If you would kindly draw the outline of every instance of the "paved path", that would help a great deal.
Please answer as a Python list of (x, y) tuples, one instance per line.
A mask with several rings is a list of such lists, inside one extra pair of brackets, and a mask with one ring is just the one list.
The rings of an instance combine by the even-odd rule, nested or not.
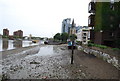
[(87, 54), (81, 51), (75, 51), (74, 57), (75, 61), (78, 65), (80, 64), (84, 66), (85, 68), (84, 69), (86, 74), (89, 78), (93, 78), (94, 80), (94, 78), (99, 79), (118, 79), (119, 75), (118, 72), (120, 71), (118, 70), (113, 66), (110, 64), (109, 64), (101, 59), (100, 58), (96, 58), (95, 56)]

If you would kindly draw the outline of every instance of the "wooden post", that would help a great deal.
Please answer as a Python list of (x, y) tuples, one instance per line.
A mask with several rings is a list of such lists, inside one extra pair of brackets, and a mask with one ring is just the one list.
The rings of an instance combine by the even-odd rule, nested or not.
[(74, 48), (74, 41), (72, 41), (72, 51), (71, 60), (71, 64), (73, 64), (73, 60)]

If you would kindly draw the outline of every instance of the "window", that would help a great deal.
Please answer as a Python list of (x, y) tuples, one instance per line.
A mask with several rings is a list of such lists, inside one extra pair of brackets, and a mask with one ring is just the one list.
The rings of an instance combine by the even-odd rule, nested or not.
[(91, 3), (89, 3), (89, 7), (88, 9), (90, 12), (91, 8)]
[(113, 10), (114, 10), (114, 0), (111, 0), (110, 5), (110, 9)]
[(113, 37), (115, 35), (113, 34), (115, 33), (111, 32), (109, 33), (110, 37)]
[(114, 5), (112, 3), (110, 6), (111, 11), (112, 10), (114, 10)]
[(91, 21), (90, 17), (89, 16), (88, 22), (90, 25)]

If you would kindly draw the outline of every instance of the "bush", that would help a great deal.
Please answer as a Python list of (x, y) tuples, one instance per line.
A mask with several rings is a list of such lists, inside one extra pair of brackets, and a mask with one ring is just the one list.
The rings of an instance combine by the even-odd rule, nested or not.
[(105, 49), (109, 47), (102, 45), (101, 45), (90, 43), (88, 43), (88, 47), (93, 47), (91, 46), (102, 48), (100, 49)]
[(76, 41), (77, 46), (78, 45), (82, 45), (82, 41)]
[(95, 45), (92, 43), (88, 43), (88, 45), (86, 46), (91, 47)]
[(118, 48), (111, 48), (115, 51), (120, 51), (120, 49)]

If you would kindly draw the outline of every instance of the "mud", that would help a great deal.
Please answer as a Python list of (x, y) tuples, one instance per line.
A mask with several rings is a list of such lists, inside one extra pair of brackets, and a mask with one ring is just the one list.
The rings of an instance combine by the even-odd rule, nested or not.
[[(71, 59), (71, 50), (69, 50), (67, 49), (67, 45), (43, 45), (45, 46), (40, 46), (23, 51), (17, 54), (13, 54), (9, 55), (9, 57), (3, 59), (2, 62), (2, 66), (3, 78), (6, 79), (117, 79), (118, 77), (118, 73), (117, 75), (118, 70), (105, 62), (99, 59), (94, 56), (87, 55), (83, 52), (76, 50), (74, 52), (74, 64), (72, 64), (70, 63)], [(113, 73), (110, 73), (111, 72)]]

